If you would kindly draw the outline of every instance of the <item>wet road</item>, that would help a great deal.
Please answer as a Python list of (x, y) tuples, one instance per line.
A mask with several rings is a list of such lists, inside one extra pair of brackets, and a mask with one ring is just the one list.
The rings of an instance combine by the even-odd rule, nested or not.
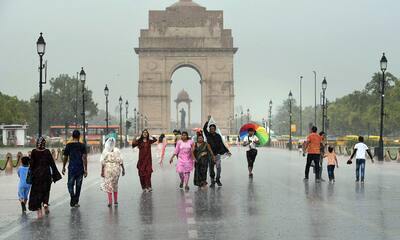
[[(244, 149), (233, 148), (233, 157), (223, 161), (222, 179), (223, 187), (199, 191), (191, 184), (190, 192), (184, 193), (177, 188), (179, 181), (173, 166), (166, 164), (161, 168), (154, 162), (153, 193), (142, 194), (135, 166), (137, 153), (126, 151), (127, 175), (120, 179), (119, 207), (110, 209), (106, 205), (106, 195), (99, 190), (99, 180), (96, 163), (92, 162), (92, 178), (85, 181), (79, 209), (71, 209), (67, 198), (60, 197), (53, 200), (50, 215), (40, 220), (34, 220), (34, 213), (24, 217), (17, 216), (13, 223), (0, 226), (1, 233), (0, 239), (232, 239), (361, 239), (400, 239), (400, 231), (400, 163), (371, 164), (368, 160), (366, 168), (366, 181), (364, 185), (354, 183), (354, 165), (348, 166), (345, 159), (340, 159), (340, 168), (336, 170), (336, 184), (325, 183), (316, 184), (312, 179), (307, 183), (303, 183), (305, 159), (299, 156), (297, 152), (290, 153), (284, 150), (274, 149), (261, 149), (255, 165), (254, 180), (248, 178)], [(326, 179), (326, 168), (322, 174)]]

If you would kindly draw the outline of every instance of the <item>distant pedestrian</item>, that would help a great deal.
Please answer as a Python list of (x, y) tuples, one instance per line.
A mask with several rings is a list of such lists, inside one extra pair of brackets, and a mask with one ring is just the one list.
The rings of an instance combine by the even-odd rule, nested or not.
[(137, 164), (138, 173), (140, 180), (141, 186), (144, 192), (151, 192), (152, 190), (151, 177), (153, 170), (152, 166), (152, 162), (151, 145), (158, 141), (154, 137), (150, 137), (149, 133), (147, 129), (143, 130), (141, 135), (138, 139), (134, 139), (132, 143), (132, 148), (138, 147), (139, 151), (139, 158)]
[(323, 162), (326, 146), (325, 142), (326, 138), (326, 133), (323, 131), (322, 130), (319, 134), (321, 138), (320, 156), (320, 160), (319, 177), (321, 181), (325, 182), (325, 179), (322, 178), (323, 166)]
[(181, 135), (181, 138), (177, 143), (174, 153), (171, 158), (170, 160), (170, 164), (172, 164), (174, 157), (178, 157), (178, 163), (177, 161), (176, 171), (178, 172), (180, 179), (180, 183), (179, 187), (182, 189), (185, 184), (185, 190), (187, 191), (189, 190), (188, 181), (189, 183), (190, 173), (192, 172), (194, 165), (194, 160), (195, 158), (193, 154), (194, 146), (194, 142), (190, 139), (189, 138), (188, 133), (184, 131)]
[(162, 133), (159, 137), (157, 147), (158, 152), (157, 153), (158, 158), (159, 162), (160, 165), (162, 166), (165, 156), (165, 152), (167, 145), (167, 141), (165, 136), (166, 135)]
[(114, 195), (114, 205), (118, 207), (118, 184), (120, 175), (122, 169), (122, 176), (126, 175), (125, 174), (125, 170), (123, 162), (122, 155), (119, 149), (115, 147), (116, 142), (114, 138), (111, 137), (106, 141), (104, 150), (101, 156), (101, 177), (103, 178), (103, 182), (100, 189), (107, 193), (108, 199), (108, 207), (112, 207), (112, 198)]
[(54, 160), (50, 151), (46, 147), (46, 140), (41, 136), (37, 141), (36, 145), (36, 149), (33, 149), (31, 153), (31, 160), (29, 170), (32, 177), (32, 185), (29, 198), (29, 211), (37, 211), (37, 217), (42, 219), (43, 215), (43, 208), (46, 214), (50, 213), (49, 212), (49, 200), (50, 192), (52, 181), (55, 183), (62, 178), (55, 164)]
[(249, 128), (248, 131), (248, 136), (244, 138), (244, 141), (243, 146), (248, 146), (248, 151), (247, 149), (246, 154), (248, 165), (249, 177), (252, 178), (253, 176), (253, 170), (254, 162), (255, 162), (258, 151), (257, 150), (257, 144), (259, 144), (260, 143), (258, 138), (255, 134), (255, 130), (251, 128)]
[[(220, 180), (222, 168), (221, 167), (221, 156), (225, 154), (231, 155), (230, 151), (226, 147), (220, 134), (217, 133), (216, 130), (217, 129), (215, 124), (210, 124), (210, 126), (208, 126), (211, 116), (209, 116), (208, 121), (204, 124), (203, 131), (206, 138), (207, 143), (210, 144), (211, 147), (216, 159), (216, 161), (210, 161), (209, 169), (210, 173), (211, 183), (210, 187), (214, 187), (216, 182), (219, 187), (223, 186)], [(217, 172), (216, 177), (215, 175), (215, 171), (214, 169), (216, 166)]]
[(351, 165), (353, 157), (356, 156), (356, 182), (359, 182), (360, 178), (360, 174), (361, 176), (361, 183), (364, 183), (365, 177), (366, 152), (367, 153), (371, 159), (372, 163), (374, 163), (373, 155), (371, 153), (368, 147), (364, 142), (364, 137), (360, 136), (359, 135), (358, 141), (359, 141), (354, 147), (353, 153), (347, 163)]
[(84, 177), (86, 178), (88, 173), (87, 168), (87, 156), (86, 145), (80, 142), (80, 133), (78, 130), (74, 130), (72, 134), (72, 141), (67, 144), (64, 150), (63, 166), (62, 170), (62, 174), (65, 175), (67, 161), (68, 163), (68, 178), (67, 185), (70, 196), (71, 197), (70, 204), (71, 207), (79, 207), (79, 201), (83, 179)]
[(316, 178), (316, 182), (320, 182), (320, 176), (319, 174), (320, 170), (320, 166), (321, 148), (322, 140), (321, 136), (317, 133), (317, 127), (313, 126), (311, 130), (311, 134), (307, 137), (306, 147), (307, 157), (307, 161), (305, 169), (305, 176), (304, 180), (308, 182), (309, 176), (309, 170), (312, 162), (314, 162), (314, 166)]
[(199, 187), (200, 188), (205, 188), (207, 185), (207, 170), (210, 163), (210, 161), (215, 161), (215, 157), (209, 144), (204, 141), (204, 137), (202, 134), (198, 134), (197, 137), (197, 141), (194, 148), (195, 166), (194, 181), (194, 185)]
[(324, 153), (324, 158), (327, 158), (327, 169), (329, 180), (330, 183), (335, 182), (335, 176), (334, 174), (335, 166), (339, 169), (337, 157), (333, 147), (329, 146), (328, 149), (328, 151), (325, 155)]
[(26, 181), (29, 169), (29, 166), (30, 158), (25, 156), (21, 158), (21, 161), (22, 165), (18, 168), (18, 172), (17, 173), (19, 178), (18, 191), (18, 195), (22, 210), (23, 213), (27, 212), (26, 211), (26, 204), (28, 200), (29, 192), (30, 192), (31, 184), (28, 184)]

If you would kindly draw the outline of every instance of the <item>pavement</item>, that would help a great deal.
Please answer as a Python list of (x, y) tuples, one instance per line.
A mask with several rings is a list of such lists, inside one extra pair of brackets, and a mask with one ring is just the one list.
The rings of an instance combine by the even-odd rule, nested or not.
[[(35, 213), (21, 215), (16, 195), (16, 176), (0, 176), (0, 239), (159, 239), (302, 239), (306, 240), (315, 239), (343, 240), (348, 239), (399, 240), (400, 236), (400, 164), (393, 162), (376, 163), (367, 162), (365, 184), (355, 183), (355, 165), (346, 165), (347, 159), (339, 158), (339, 169), (335, 169), (336, 183), (316, 183), (311, 176), (309, 182), (303, 182), (305, 159), (297, 153), (279, 149), (260, 149), (256, 160), (253, 180), (248, 178), (244, 148), (232, 148), (233, 157), (222, 160), (222, 188), (199, 190), (193, 185), (191, 176), (191, 188), (187, 193), (178, 189), (179, 180), (174, 167), (168, 164), (172, 149), (168, 147), (164, 166), (160, 167), (154, 159), (153, 193), (142, 193), (136, 169), (137, 152), (129, 149), (123, 151), (127, 172), (126, 176), (120, 178), (119, 207), (107, 208), (106, 193), (100, 191), (100, 167), (97, 154), (89, 158), (89, 177), (85, 179), (79, 208), (70, 208), (65, 179), (53, 186), (50, 204), (50, 214), (41, 220), (35, 219)], [(323, 176), (327, 179), (325, 166)]]

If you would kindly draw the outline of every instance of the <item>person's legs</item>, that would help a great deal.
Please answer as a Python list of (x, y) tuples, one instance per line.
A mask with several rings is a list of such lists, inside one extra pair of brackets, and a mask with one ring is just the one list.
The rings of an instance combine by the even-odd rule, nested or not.
[(107, 193), (108, 199), (108, 206), (110, 207), (112, 203), (112, 193), (110, 192)]
[(250, 151), (246, 151), (246, 156), (248, 164), (248, 167), (249, 175), (251, 175), (253, 166), (252, 161), (251, 153)]
[(221, 155), (217, 155), (216, 158), (216, 167), (217, 171), (216, 178), (216, 183), (219, 185), (217, 186), (222, 186), (221, 181), (220, 183), (221, 173)]
[(320, 156), (319, 154), (315, 154), (313, 157), (314, 162), (315, 166), (315, 170), (316, 180), (320, 180), (320, 166), (319, 159), (320, 161)]
[(145, 176), (139, 176), (140, 180), (140, 183), (143, 190), (146, 189)]
[(185, 172), (184, 175), (184, 182), (185, 186), (188, 186), (188, 184), (190, 176), (190, 172)]
[(83, 175), (79, 175), (75, 177), (75, 200), (74, 198), (75, 205), (79, 203), (80, 194), (83, 180)]
[(184, 174), (185, 173), (181, 172), (177, 174), (179, 174), (180, 182), (180, 183), (179, 187), (182, 188), (183, 188), (184, 180)]
[(359, 181), (359, 177), (360, 163), (360, 159), (356, 159), (356, 181), (358, 182)]
[(322, 180), (323, 165), (323, 158), (321, 155), (319, 158), (319, 176), (318, 174), (320, 180), (321, 178)]
[(309, 177), (309, 170), (311, 165), (312, 159), (312, 158), (311, 154), (308, 154), (307, 156), (307, 160), (305, 168), (305, 179), (308, 179)]
[(215, 163), (214, 161), (210, 159), (209, 162), (209, 173), (211, 181), (211, 185), (213, 186), (215, 182)]
[(114, 200), (114, 204), (118, 204), (118, 192), (113, 192)]
[(151, 189), (152, 188), (151, 179), (151, 173), (147, 175), (146, 176), (146, 185), (148, 189)]
[(75, 205), (75, 192), (74, 188), (75, 184), (75, 176), (69, 172), (68, 173), (68, 178), (67, 185), (71, 200), (70, 201), (70, 205), (71, 207)]
[(365, 159), (360, 159), (360, 163), (361, 177), (361, 181), (364, 182), (365, 170)]

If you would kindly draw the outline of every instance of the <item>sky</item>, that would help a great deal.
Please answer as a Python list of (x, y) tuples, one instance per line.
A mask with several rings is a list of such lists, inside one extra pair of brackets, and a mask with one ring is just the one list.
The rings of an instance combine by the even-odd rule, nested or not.
[[(327, 97), (332, 100), (358, 89), (362, 89), (371, 78), (373, 73), (379, 71), (379, 61), (384, 51), (388, 59), (388, 71), (400, 77), (400, 0), (269, 0), (197, 0), (196, 2), (210, 10), (224, 10), (224, 27), (232, 29), (235, 47), (239, 48), (234, 60), (235, 106), (240, 106), (244, 109), (250, 108), (252, 116), (259, 119), (266, 116), (269, 99), (273, 101), (275, 107), (283, 102), (291, 89), (297, 101), (299, 96), (299, 78), (303, 75), (303, 105), (310, 105), (314, 104), (314, 79), (313, 70), (317, 72), (319, 95), (320, 83), (325, 75), (328, 82)], [(140, 29), (148, 28), (148, 10), (162, 10), (178, 0), (34, 0), (0, 0), (0, 92), (29, 100), (38, 90), (38, 56), (36, 52), (36, 40), (42, 31), (47, 44), (45, 57), (48, 61), (48, 77), (55, 77), (60, 74), (75, 75), (83, 65), (87, 74), (87, 84), (94, 92), (94, 97), (100, 108), (105, 109), (103, 89), (106, 83), (110, 89), (110, 106), (116, 106), (120, 95), (131, 103), (132, 109), (137, 103), (138, 58), (134, 51), (137, 46)], [(186, 89), (193, 100), (193, 121), (200, 121), (200, 93), (199, 76), (191, 69), (181, 69), (173, 75), (172, 96), (173, 100), (180, 90)], [(173, 121), (176, 115), (172, 112)]]

